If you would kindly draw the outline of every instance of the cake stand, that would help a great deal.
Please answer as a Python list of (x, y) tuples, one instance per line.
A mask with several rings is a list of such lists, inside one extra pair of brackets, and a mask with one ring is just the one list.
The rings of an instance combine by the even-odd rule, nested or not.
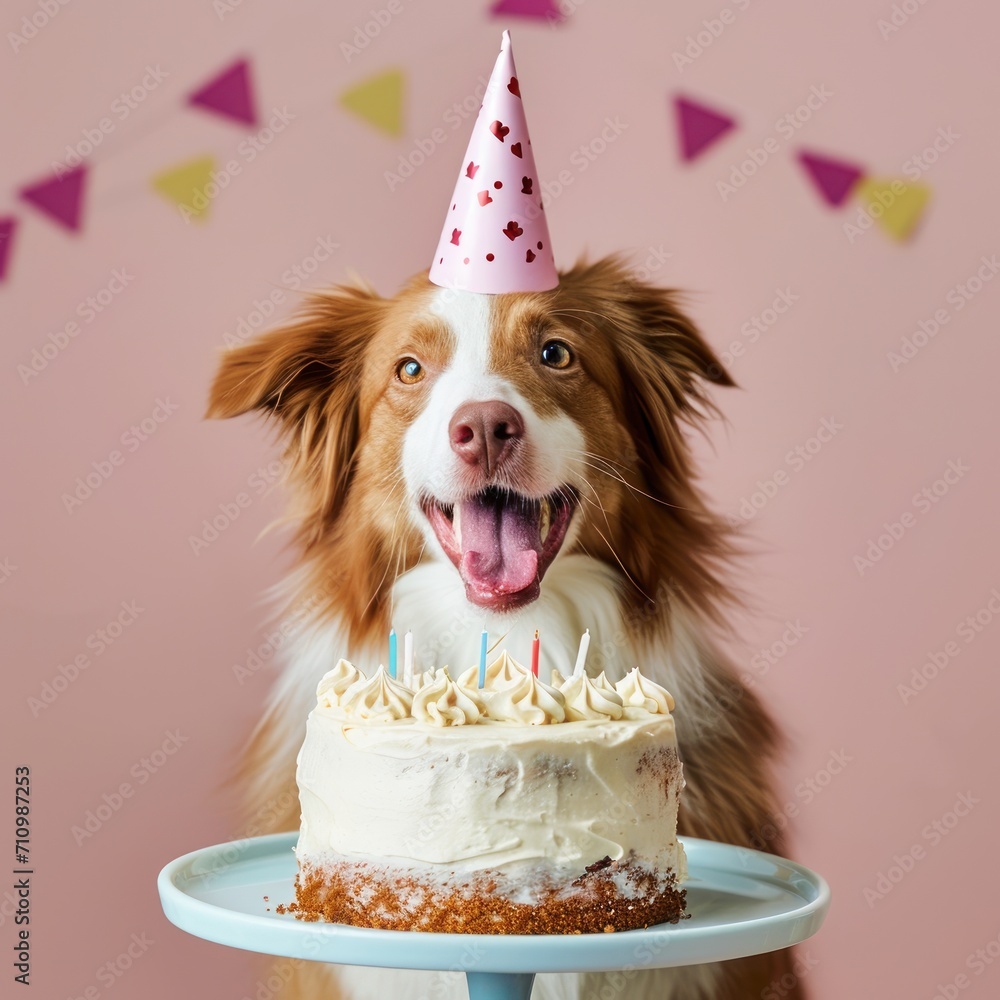
[(303, 922), (275, 912), (277, 905), (294, 900), (296, 833), (284, 833), (208, 847), (180, 857), (164, 867), (157, 880), (161, 903), (167, 919), (186, 932), (220, 944), (277, 956), (342, 964), (421, 970), (465, 971), (471, 1000), (528, 1000), (537, 972), (625, 971), (699, 964), (775, 951), (805, 940), (820, 928), (831, 896), (825, 880), (807, 868), (772, 855), (698, 839), (682, 838), (688, 860), (687, 900), (690, 919), (627, 932), (563, 936), (470, 935), (376, 930), (337, 924)]

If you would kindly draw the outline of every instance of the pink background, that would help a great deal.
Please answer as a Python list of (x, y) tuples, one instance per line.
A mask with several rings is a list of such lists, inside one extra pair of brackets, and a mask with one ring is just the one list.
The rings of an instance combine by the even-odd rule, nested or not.
[[(781, 796), (796, 807), (794, 854), (830, 879), (835, 901), (825, 929), (805, 947), (815, 997), (928, 997), (964, 973), (962, 996), (989, 997), (1000, 991), (1000, 962), (975, 971), (966, 958), (997, 940), (995, 714), (1000, 623), (986, 623), (968, 644), (955, 630), (999, 588), (996, 449), (997, 281), (956, 312), (947, 296), (1000, 247), (996, 201), (996, 14), (992, 4), (927, 2), (884, 40), (876, 22), (892, 15), (892, 3), (731, 3), (732, 23), (681, 73), (671, 57), (723, 4), (566, 1), (566, 23), (509, 20), (541, 176), (573, 178), (548, 209), (558, 263), (625, 249), (638, 263), (669, 252), (653, 279), (692, 291), (691, 309), (717, 350), (746, 347), (730, 368), (742, 387), (720, 397), (728, 421), (702, 450), (706, 487), (719, 510), (733, 513), (780, 469), (787, 477), (746, 526), (753, 548), (741, 574), (757, 606), (733, 652), (783, 721), (790, 739)], [(250, 480), (275, 454), (254, 422), (203, 423), (206, 389), (224, 336), (274, 292), (283, 316), (298, 297), (287, 276), (326, 237), (339, 244), (310, 281), (332, 283), (358, 271), (387, 294), (428, 263), (469, 131), (445, 118), (490, 71), (505, 21), (489, 18), (487, 3), (398, 3), (398, 12), (365, 49), (348, 60), (340, 49), (383, 1), (274, 4), (181, 0), (168, 4), (68, 4), (18, 53), (0, 45), (0, 89), (6, 94), (1, 212), (22, 218), (7, 283), (0, 288), (4, 500), (0, 552), (4, 652), (3, 781), (23, 762), (33, 767), (33, 974), (39, 996), (252, 997), (260, 970), (249, 955), (197, 941), (166, 924), (153, 885), (159, 866), (183, 852), (243, 834), (233, 808), (228, 773), (269, 686), (266, 668), (238, 683), (233, 671), (264, 638), (262, 593), (289, 565), (279, 534), (255, 540), (283, 506), (277, 490), (259, 496)], [(285, 106), (296, 118), (215, 200), (205, 225), (188, 225), (148, 183), (162, 169), (208, 152), (225, 162), (251, 130), (184, 104), (184, 95), (241, 55), (251, 58), (262, 120)], [(858, 161), (873, 174), (894, 176), (943, 129), (959, 136), (922, 177), (935, 191), (918, 233), (900, 246), (876, 228), (850, 243), (842, 228), (858, 209), (825, 207), (795, 162), (800, 146)], [(72, 237), (15, 198), (18, 186), (39, 178), (150, 66), (170, 74), (95, 153), (82, 234)], [(391, 138), (337, 106), (342, 89), (396, 66), (406, 74), (405, 134)], [(742, 125), (691, 165), (680, 164), (667, 99), (679, 90), (735, 115)], [(38, 377), (25, 384), (16, 372), (120, 268), (135, 277)], [(715, 188), (817, 86), (834, 95), (726, 202)], [(161, 399), (177, 407), (72, 514), (61, 500)], [(942, 307), (950, 321), (903, 369), (893, 373), (886, 355)], [(243, 490), (254, 499), (212, 544), (195, 556), (188, 539)], [(960, 654), (905, 705), (896, 687), (949, 641)], [(135, 792), (96, 833), (77, 845), (71, 829), (125, 781)], [(393, 192), (383, 175), (440, 126), (448, 138)], [(907, 511), (913, 526), (863, 575), (853, 560)], [(797, 301), (751, 345), (740, 331), (786, 288)], [(99, 656), (87, 641), (133, 600), (143, 611)], [(43, 710), (29, 704), (81, 652), (91, 663)], [(916, 844), (924, 854), (883, 899), (863, 895)], [(582, 171), (574, 152), (599, 137), (608, 117), (628, 127)], [(913, 498), (955, 462), (969, 469), (924, 511)], [(841, 428), (805, 464), (786, 458), (828, 419)], [(111, 986), (107, 967), (125, 953), (134, 934), (153, 942)], [(187, 740), (150, 775), (140, 763), (175, 730)], [(5, 36), (40, 7), (32, 0), (13, 0), (0, 21)], [(770, 664), (757, 653), (778, 640), (796, 622), (802, 637)], [(932, 831), (965, 792), (977, 802), (940, 837)], [(6, 915), (0, 931), (7, 980), (14, 927)], [(827, 766), (834, 752), (851, 758), (835, 775)], [(11, 844), (12, 814), (7, 808), (0, 843)]]

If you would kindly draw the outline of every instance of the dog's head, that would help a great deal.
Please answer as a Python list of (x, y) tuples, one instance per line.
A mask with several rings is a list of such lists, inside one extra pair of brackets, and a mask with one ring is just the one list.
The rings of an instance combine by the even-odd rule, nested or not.
[(381, 298), (369, 289), (348, 286), (310, 297), (306, 310), (291, 324), (225, 354), (213, 388), (209, 415), (225, 418), (257, 409), (276, 419), (287, 441), (300, 535), (308, 556), (339, 580), (340, 603), (353, 607), (355, 619), (381, 605), (396, 576), (428, 557), (451, 561), (471, 604), (500, 613), (522, 607), (538, 597), (546, 571), (562, 553), (581, 551), (621, 569), (629, 597), (638, 602), (657, 599), (664, 581), (693, 598), (715, 587), (712, 560), (720, 554), (718, 527), (697, 495), (683, 425), (713, 410), (704, 384), (732, 385), (719, 362), (670, 294), (637, 281), (614, 259), (569, 270), (553, 291), (489, 296), (437, 288), (420, 275), (394, 298)]

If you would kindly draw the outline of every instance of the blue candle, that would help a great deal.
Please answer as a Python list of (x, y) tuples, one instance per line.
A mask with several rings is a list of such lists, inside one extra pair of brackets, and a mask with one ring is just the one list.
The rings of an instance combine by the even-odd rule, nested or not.
[(479, 688), (484, 688), (486, 680), (486, 663), (488, 639), (488, 631), (484, 628), (481, 635), (479, 674)]
[(391, 628), (389, 636), (389, 674), (392, 679), (396, 679), (397, 665), (397, 636), (394, 628)]

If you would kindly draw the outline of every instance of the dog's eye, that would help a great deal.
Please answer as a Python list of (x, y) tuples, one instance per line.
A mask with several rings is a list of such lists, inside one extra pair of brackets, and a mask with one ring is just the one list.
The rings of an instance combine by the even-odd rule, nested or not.
[(564, 369), (572, 362), (573, 356), (568, 346), (560, 341), (554, 340), (546, 343), (543, 347), (541, 353), (541, 360), (544, 365), (558, 369)]
[(413, 358), (405, 358), (398, 364), (396, 372), (398, 379), (405, 384), (413, 384), (418, 382), (423, 379), (425, 373), (421, 364)]

